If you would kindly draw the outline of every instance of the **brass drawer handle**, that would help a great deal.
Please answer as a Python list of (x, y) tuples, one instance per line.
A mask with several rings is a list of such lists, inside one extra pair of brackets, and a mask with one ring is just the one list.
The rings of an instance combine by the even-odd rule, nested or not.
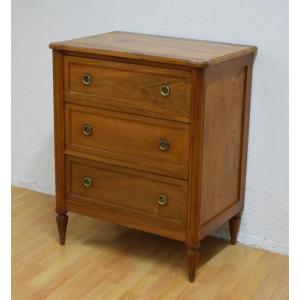
[(82, 131), (85, 136), (89, 136), (92, 135), (93, 130), (91, 126), (92, 125), (87, 124), (83, 124), (82, 127)]
[(159, 142), (159, 149), (162, 151), (166, 151), (168, 150), (170, 146), (169, 147), (169, 142), (165, 139), (161, 139)]
[(165, 85), (162, 86), (160, 90), (161, 94), (161, 95), (165, 97), (170, 95), (170, 90), (169, 86), (165, 84)]
[(157, 203), (161, 206), (165, 206), (167, 204), (168, 200), (166, 196), (167, 195), (162, 194), (161, 193), (157, 199)]
[(84, 177), (82, 182), (84, 187), (87, 188), (91, 188), (93, 184), (93, 182), (92, 178), (88, 177)]
[(86, 73), (82, 75), (81, 80), (82, 83), (87, 86), (91, 85), (92, 81), (92, 76), (90, 74)]

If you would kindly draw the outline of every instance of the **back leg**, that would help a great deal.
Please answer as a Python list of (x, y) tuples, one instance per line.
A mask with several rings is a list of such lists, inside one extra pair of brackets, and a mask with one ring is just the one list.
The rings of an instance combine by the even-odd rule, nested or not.
[(230, 232), (231, 240), (231, 244), (234, 245), (236, 244), (237, 240), (237, 238), (239, 231), (241, 220), (241, 214), (238, 214), (229, 220)]

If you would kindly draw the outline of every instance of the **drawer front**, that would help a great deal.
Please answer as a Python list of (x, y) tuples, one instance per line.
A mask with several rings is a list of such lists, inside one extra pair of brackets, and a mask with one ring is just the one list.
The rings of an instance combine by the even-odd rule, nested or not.
[(108, 105), (113, 109), (127, 108), (139, 111), (145, 111), (162, 114), (166, 116), (184, 116), (189, 117), (190, 113), (191, 99), (191, 73), (187, 71), (175, 70), (138, 65), (106, 61), (68, 56), (64, 57), (65, 86), (65, 94), (67, 101), (77, 102), (81, 100), (87, 102), (91, 105)]
[(84, 205), (102, 208), (109, 207), (128, 214), (141, 215), (145, 217), (155, 216), (162, 219), (169, 219), (184, 226), (186, 218), (187, 188), (187, 181), (166, 177), (114, 166), (106, 164), (78, 158), (67, 156), (66, 161), (66, 194), (67, 200), (81, 203)]
[(65, 134), (66, 139), (65, 143), (66, 149), (97, 156), (97, 160), (111, 159), (118, 162), (122, 162), (131, 167), (186, 179), (188, 175), (189, 133), (189, 126), (186, 124), (172, 121), (162, 120), (116, 112), (79, 106), (71, 104), (66, 104), (65, 109), (65, 125), (66, 123)]

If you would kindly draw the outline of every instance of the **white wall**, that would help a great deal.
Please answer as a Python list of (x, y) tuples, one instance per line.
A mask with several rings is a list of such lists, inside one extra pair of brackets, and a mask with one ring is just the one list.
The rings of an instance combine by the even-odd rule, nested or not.
[[(284, 253), (288, 253), (288, 0), (189, 0), (183, 1), (177, 0), (144, 1), (140, 0), (111, 0), (107, 1), (57, 0), (46, 1), (34, 0), (13, 0), (12, 5), (12, 83), (12, 184), (54, 194), (53, 126), (51, 52), (48, 48), (48, 42), (67, 39), (110, 31), (118, 30), (238, 43), (252, 44), (258, 46), (258, 54), (254, 68), (246, 194), (246, 205), (239, 238), (240, 242), (250, 244)], [(217, 233), (227, 237), (228, 231), (224, 228)]]

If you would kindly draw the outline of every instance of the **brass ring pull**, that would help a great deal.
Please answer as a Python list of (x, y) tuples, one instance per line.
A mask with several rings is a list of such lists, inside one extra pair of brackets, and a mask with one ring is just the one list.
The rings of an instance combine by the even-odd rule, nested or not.
[(169, 86), (165, 84), (165, 85), (162, 86), (160, 90), (161, 94), (161, 95), (165, 97), (170, 95), (170, 90)]
[(157, 199), (157, 203), (161, 206), (165, 206), (167, 204), (168, 200), (166, 196), (167, 195), (162, 194), (161, 193)]
[(92, 76), (90, 74), (86, 73), (87, 74), (83, 74), (81, 78), (81, 82), (85, 85), (87, 86), (91, 85), (92, 81)]
[(159, 142), (159, 149), (162, 151), (166, 151), (168, 150), (170, 146), (169, 147), (169, 142), (165, 139), (161, 139)]
[(82, 127), (82, 131), (85, 136), (89, 136), (92, 135), (93, 130), (91, 126), (88, 124), (84, 124)]
[(82, 182), (84, 187), (87, 188), (91, 188), (93, 184), (92, 178), (88, 177), (84, 177)]

